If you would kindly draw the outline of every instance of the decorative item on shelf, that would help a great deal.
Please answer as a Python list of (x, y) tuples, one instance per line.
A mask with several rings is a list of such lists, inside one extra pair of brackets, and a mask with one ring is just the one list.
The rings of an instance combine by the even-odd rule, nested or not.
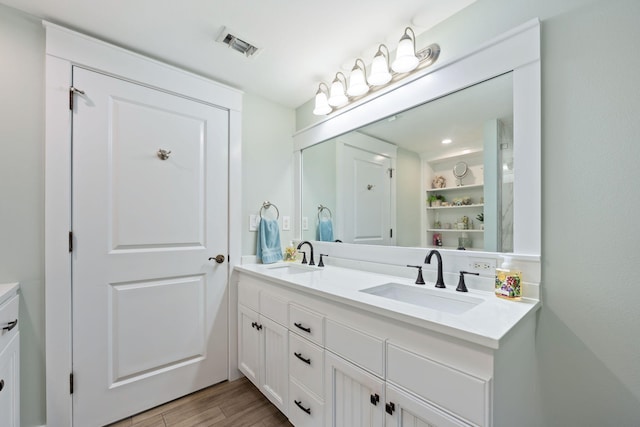
[(443, 195), (439, 194), (431, 194), (428, 198), (429, 203), (431, 207), (438, 207), (445, 201), (445, 197)]
[(465, 230), (469, 229), (469, 218), (466, 216), (464, 216), (460, 218), (457, 223), (457, 229), (460, 230)]
[(481, 223), (480, 226), (480, 230), (484, 230), (484, 213), (482, 212), (476, 216), (476, 219)]
[(436, 220), (434, 223), (434, 229), (441, 229), (442, 227), (442, 225), (440, 221)]
[(467, 196), (463, 196), (465, 197), (454, 198), (453, 201), (453, 205), (456, 206), (468, 206), (472, 204), (471, 197)]
[(465, 249), (472, 246), (472, 241), (465, 232), (458, 239), (458, 250), (467, 250)]
[(439, 175), (438, 175), (436, 176), (435, 176), (432, 182), (432, 188), (445, 188), (446, 186), (446, 180), (443, 176)]
[(453, 174), (458, 180), (458, 186), (462, 186), (462, 178), (463, 178), (467, 175), (468, 171), (468, 164), (465, 162), (461, 161), (461, 162), (456, 163), (453, 168)]
[(436, 246), (442, 246), (442, 238), (440, 233), (434, 233), (433, 236), (433, 245)]

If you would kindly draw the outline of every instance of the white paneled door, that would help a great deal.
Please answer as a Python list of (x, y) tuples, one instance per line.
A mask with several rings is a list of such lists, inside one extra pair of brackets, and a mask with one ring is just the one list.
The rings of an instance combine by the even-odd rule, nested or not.
[[(227, 378), (228, 339), (227, 334), (228, 170), (228, 114), (227, 110), (80, 68), (73, 67), (73, 86), (85, 94), (76, 94), (73, 112), (72, 220), (73, 240), (72, 270), (73, 338), (73, 418), (75, 427), (104, 425), (223, 380)], [(221, 263), (208, 259), (220, 254)]]
[(343, 195), (344, 219), (343, 235), (346, 242), (356, 243), (390, 245), (395, 243), (392, 230), (391, 211), (391, 184), (390, 179), (391, 161), (388, 157), (366, 151), (356, 147), (345, 145), (343, 152), (344, 157), (342, 177), (344, 184), (341, 190)]

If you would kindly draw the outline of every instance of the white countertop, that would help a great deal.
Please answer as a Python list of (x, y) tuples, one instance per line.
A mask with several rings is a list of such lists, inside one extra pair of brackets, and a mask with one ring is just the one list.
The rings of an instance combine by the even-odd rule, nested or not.
[[(423, 286), (415, 285), (413, 281), (405, 278), (333, 266), (329, 266), (302, 273), (293, 273), (284, 268), (276, 268), (289, 263), (268, 264), (248, 264), (234, 267), (239, 271), (260, 278), (268, 278), (280, 285), (363, 309), (379, 315), (410, 323), (415, 326), (439, 332), (494, 349), (499, 348), (500, 340), (524, 318), (535, 313), (540, 307), (540, 302), (536, 300), (509, 301), (496, 297), (493, 293), (471, 289), (466, 294), (455, 291), (456, 284), (450, 284), (444, 289), (435, 288), (432, 282)], [(443, 297), (458, 298), (477, 298), (483, 301), (467, 311), (460, 314), (453, 314), (358, 291), (389, 283), (396, 283), (415, 288), (428, 289), (432, 292), (442, 293)]]
[(19, 284), (17, 283), (9, 283), (5, 284), (0, 284), (0, 305), (17, 293), (18, 287), (19, 289)]

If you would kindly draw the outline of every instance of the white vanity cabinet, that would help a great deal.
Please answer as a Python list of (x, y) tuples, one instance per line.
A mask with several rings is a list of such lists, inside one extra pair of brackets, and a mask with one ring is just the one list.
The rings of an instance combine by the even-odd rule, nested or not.
[[(376, 426), (447, 427), (453, 426), (494, 427), (517, 425), (536, 426), (534, 414), (524, 414), (522, 402), (533, 397), (528, 382), (533, 380), (532, 366), (534, 355), (535, 318), (531, 316), (525, 319), (496, 345), (490, 343), (486, 345), (452, 336), (445, 330), (438, 331), (414, 324), (409, 316), (404, 320), (395, 319), (355, 301), (320, 296), (302, 286), (290, 285), (282, 280), (245, 273), (241, 271), (239, 278), (239, 367), (254, 383), (271, 369), (280, 374), (279, 381), (288, 375), (288, 412), (283, 411), (295, 426), (366, 427)], [(276, 349), (249, 337), (253, 335), (259, 336), (263, 331), (255, 332), (254, 322), (265, 328), (283, 327), (282, 334), (288, 333), (288, 343), (279, 344)], [(273, 391), (263, 379), (258, 386), (273, 402)], [(265, 318), (264, 311), (272, 311), (272, 316), (280, 316), (280, 320)], [(288, 370), (281, 366), (282, 361), (288, 361)], [(278, 396), (287, 396), (283, 390)]]
[(288, 407), (288, 329), (282, 324), (286, 324), (286, 303), (272, 296), (268, 291), (260, 289), (253, 284), (241, 283), (239, 287), (238, 328), (238, 360), (239, 368), (268, 399), (286, 415)]
[(17, 293), (17, 284), (0, 285), (0, 427), (20, 427), (20, 407), (19, 400), (20, 390), (19, 371), (20, 339), (18, 321), (19, 297)]

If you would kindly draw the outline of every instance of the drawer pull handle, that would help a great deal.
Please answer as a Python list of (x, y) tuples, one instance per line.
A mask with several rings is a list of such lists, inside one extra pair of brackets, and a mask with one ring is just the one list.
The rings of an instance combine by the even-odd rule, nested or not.
[(385, 409), (388, 414), (393, 415), (393, 413), (395, 410), (395, 404), (392, 402), (385, 404)]
[(379, 403), (380, 398), (378, 394), (373, 394), (371, 395), (370, 396), (370, 402), (375, 406), (377, 406), (378, 401)]
[(311, 328), (304, 327), (301, 323), (294, 323), (295, 326), (300, 329), (308, 333), (311, 333)]
[(309, 365), (311, 365), (311, 360), (309, 357), (308, 359), (303, 357), (301, 353), (294, 352), (294, 355), (300, 360)]
[(303, 411), (310, 415), (311, 413), (311, 408), (306, 408), (303, 406), (301, 401), (294, 400), (294, 403)]
[(0, 391), (2, 391), (4, 387), (5, 383), (4, 380), (0, 380)]
[(14, 320), (16, 321), (11, 321), (6, 324), (8, 325), (2, 328), (2, 329), (7, 331), (11, 331), (18, 323), (18, 319)]

